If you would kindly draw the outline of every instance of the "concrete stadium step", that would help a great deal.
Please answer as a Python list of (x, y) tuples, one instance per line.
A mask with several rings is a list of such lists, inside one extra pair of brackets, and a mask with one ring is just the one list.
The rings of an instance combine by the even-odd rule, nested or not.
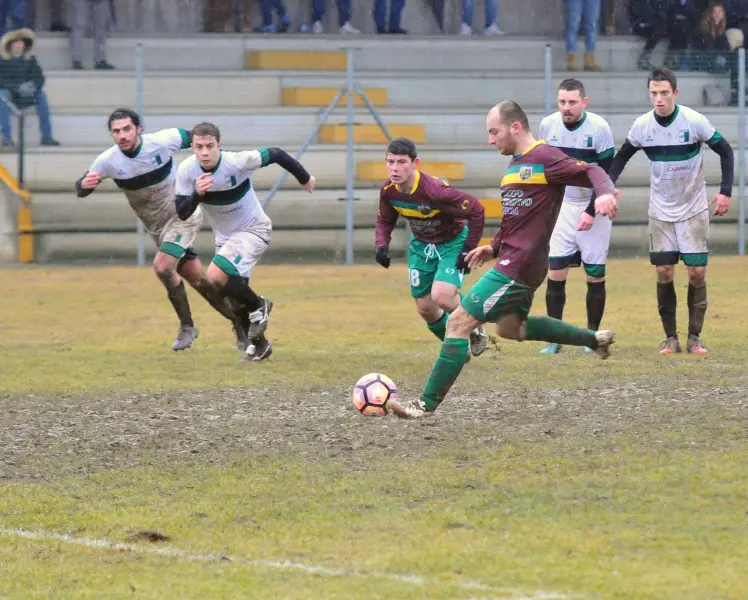
[[(279, 107), (282, 103), (284, 90), (293, 90), (298, 96), (305, 87), (331, 98), (345, 82), (343, 75), (332, 73), (292, 72), (284, 73), (276, 71), (241, 73), (237, 72), (195, 71), (191, 73), (148, 73), (143, 80), (143, 104), (146, 111), (219, 110), (224, 107), (231, 112), (238, 110), (249, 112), (256, 106)], [(364, 89), (384, 90), (387, 107), (412, 108), (470, 108), (486, 110), (502, 99), (514, 98), (528, 110), (544, 109), (546, 88), (543, 72), (492, 71), (430, 74), (419, 71), (382, 71), (362, 74), (357, 80)], [(82, 112), (86, 114), (107, 112), (118, 106), (133, 106), (136, 101), (136, 81), (134, 75), (118, 72), (94, 73), (66, 71), (48, 71), (45, 88), (53, 110)], [(613, 75), (606, 73), (585, 73), (583, 79), (589, 96), (599, 111), (615, 109), (639, 110), (647, 107), (646, 77), (640, 72), (624, 72)], [(709, 83), (720, 82), (729, 88), (727, 79), (699, 73), (687, 73), (679, 77), (679, 102), (697, 108), (703, 104), (703, 87)], [(552, 92), (554, 99), (557, 86), (569, 74), (556, 72), (552, 79)], [(381, 103), (383, 96), (374, 98)]]
[[(388, 36), (385, 40), (376, 36), (363, 36), (353, 39), (335, 35), (283, 35), (199, 34), (188, 36), (116, 36), (108, 41), (107, 57), (121, 71), (134, 70), (136, 62), (135, 46), (138, 41), (143, 42), (143, 63), (146, 71), (188, 71), (213, 68), (220, 64), (222, 69), (239, 71), (245, 68), (245, 52), (339, 52), (350, 46), (357, 48), (355, 59), (356, 68), (366, 71), (379, 70), (456, 71), (495, 71), (508, 68), (524, 72), (543, 71), (545, 46), (550, 43), (552, 50), (553, 68), (560, 71), (565, 68), (566, 53), (563, 40), (538, 37), (508, 36), (501, 38), (440, 36), (436, 37)], [(597, 60), (606, 69), (616, 71), (635, 69), (637, 55), (643, 44), (636, 36), (600, 37), (597, 42)], [(43, 68), (47, 70), (70, 68), (68, 36), (41, 34), (37, 40), (35, 51)], [(85, 58), (85, 65), (93, 64), (90, 55)], [(435, 43), (439, 50), (439, 59), (435, 60)]]
[[(81, 200), (69, 192), (34, 194), (32, 198), (33, 225), (40, 230), (79, 228), (84, 229), (102, 229), (134, 226), (135, 217), (124, 195), (119, 192), (98, 192)], [(325, 189), (316, 191), (312, 195), (293, 190), (280, 190), (266, 209), (276, 230), (304, 227), (345, 227), (346, 212), (345, 189)], [(646, 187), (622, 187), (621, 191), (623, 196), (615, 223), (647, 222), (649, 191)], [(358, 227), (372, 227), (376, 220), (379, 198), (378, 190), (369, 188), (355, 191), (354, 212), (354, 225)], [(479, 197), (487, 208), (484, 235), (493, 236), (500, 218), (497, 212), (496, 202), (500, 195), (499, 188), (467, 188), (463, 190)], [(738, 211), (736, 202), (727, 214), (728, 219), (737, 217)], [(259, 193), (260, 200), (264, 200), (268, 194)], [(721, 219), (713, 218), (715, 223)], [(208, 227), (207, 217), (204, 222)]]
[[(451, 177), (447, 173), (447, 168), (458, 187), (463, 180), (470, 187), (496, 186), (509, 160), (496, 152), (481, 145), (464, 148), (429, 146), (420, 152), (427, 174), (429, 163), (445, 163), (444, 171), (431, 171), (431, 175)], [(25, 184), (32, 192), (45, 191), (72, 190), (74, 181), (86, 171), (100, 150), (95, 149), (70, 147), (40, 150), (31, 150), (26, 154), (25, 167)], [(345, 187), (347, 152), (345, 146), (332, 145), (324, 146), (311, 146), (302, 159), (303, 164), (317, 179), (319, 188), (339, 189)], [(360, 187), (377, 187), (385, 177), (381, 177), (384, 166), (382, 148), (356, 148), (355, 157), (357, 170), (360, 175), (356, 185)], [(620, 180), (622, 186), (649, 186), (649, 163), (643, 152), (638, 152), (627, 166)], [(273, 165), (256, 172), (252, 180), (257, 189), (269, 189), (283, 172), (279, 167)], [(714, 152), (705, 152), (704, 171), (708, 182), (712, 185), (717, 185), (720, 179), (719, 157)], [(0, 154), (0, 160), (13, 176), (17, 176), (17, 156), (12, 154)], [(294, 189), (298, 185), (291, 176), (282, 184), (285, 189)], [(181, 152), (175, 157), (178, 164), (187, 156), (188, 152)], [(105, 181), (102, 189), (115, 189), (113, 183)], [(293, 152), (294, 148), (287, 147), (286, 151)]]
[[(176, 111), (168, 115), (144, 113), (146, 132), (177, 126), (189, 129), (197, 123), (205, 120), (213, 122), (221, 129), (224, 146), (228, 148), (248, 148), (266, 146), (297, 147), (303, 143), (316, 125), (321, 111), (312, 107), (272, 108), (254, 108), (246, 114), (229, 114), (225, 112), (199, 112), (182, 113)], [(380, 114), (393, 136), (405, 135), (418, 143), (421, 151), (428, 150), (423, 144), (436, 145), (477, 146), (486, 141), (485, 124), (486, 109), (460, 109), (448, 111), (433, 109), (427, 111), (410, 108), (382, 108)], [(54, 112), (52, 116), (53, 133), (66, 146), (91, 146), (95, 153), (106, 148), (112, 142), (106, 127), (107, 110), (96, 116)], [(736, 109), (723, 109), (717, 112), (713, 109), (703, 112), (731, 144), (738, 145), (738, 117)], [(356, 144), (367, 143), (382, 147), (385, 139), (380, 136), (373, 117), (364, 108), (355, 112)], [(613, 113), (598, 110), (610, 122), (617, 148), (622, 144), (632, 123), (647, 108), (643, 105), (641, 110)], [(329, 141), (346, 142), (346, 108), (339, 108), (332, 113), (315, 142)], [(31, 113), (26, 120), (26, 142), (30, 148), (38, 145), (39, 127), (37, 116)], [(543, 116), (543, 112), (531, 111), (527, 114), (535, 131)]]

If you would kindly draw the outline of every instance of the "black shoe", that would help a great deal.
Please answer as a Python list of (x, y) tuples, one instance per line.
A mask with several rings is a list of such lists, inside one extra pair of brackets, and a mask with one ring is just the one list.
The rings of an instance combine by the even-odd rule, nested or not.
[(387, 29), (385, 27), (381, 27), (377, 26), (377, 34), (385, 34), (387, 33)]
[(95, 63), (94, 67), (95, 69), (106, 70), (112, 70), (116, 68), (106, 60), (100, 60)]
[(388, 33), (393, 34), (408, 34), (408, 31), (399, 27), (395, 28), (391, 28), (388, 32)]
[(245, 361), (258, 362), (268, 359), (272, 353), (272, 345), (263, 335), (260, 338), (252, 340), (246, 352), (244, 359)]
[(83, 66), (81, 61), (77, 60), (73, 60), (72, 63), (71, 68), (74, 70), (83, 70)]
[(65, 33), (69, 33), (71, 30), (71, 28), (61, 23), (54, 23), (50, 25), (49, 31), (52, 32)]
[(42, 137), (41, 140), (40, 144), (43, 146), (59, 146), (60, 144), (59, 142), (52, 137)]

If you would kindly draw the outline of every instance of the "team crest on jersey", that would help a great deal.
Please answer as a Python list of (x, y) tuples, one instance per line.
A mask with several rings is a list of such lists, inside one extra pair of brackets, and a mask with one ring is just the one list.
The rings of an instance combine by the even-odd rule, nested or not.
[(593, 146), (593, 136), (586, 136), (585, 141), (585, 147), (588, 148), (592, 148)]
[(688, 143), (690, 138), (690, 134), (689, 130), (685, 129), (686, 130), (680, 130), (679, 133), (679, 142), (684, 143)]
[(519, 170), (518, 174), (520, 181), (525, 181), (529, 180), (532, 176), (533, 172), (533, 166), (522, 166)]
[(237, 183), (236, 177), (233, 175), (227, 175), (225, 178), (226, 184), (233, 188), (234, 187), (236, 187)]

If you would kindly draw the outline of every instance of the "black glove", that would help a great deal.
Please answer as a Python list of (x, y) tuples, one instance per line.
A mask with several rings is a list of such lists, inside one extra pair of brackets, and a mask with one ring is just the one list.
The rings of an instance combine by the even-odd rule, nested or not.
[(376, 248), (376, 260), (379, 264), (385, 268), (389, 268), (391, 261), (389, 254), (389, 248), (386, 244), (385, 246), (380, 246)]
[(463, 249), (459, 255), (456, 262), (456, 269), (466, 275), (470, 273), (470, 268), (469, 268), (466, 260), (469, 250)]

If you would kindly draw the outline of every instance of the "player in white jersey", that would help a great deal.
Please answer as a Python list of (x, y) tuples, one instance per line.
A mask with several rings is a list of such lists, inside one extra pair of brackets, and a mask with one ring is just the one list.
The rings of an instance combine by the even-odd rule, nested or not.
[(191, 134), (183, 129), (164, 129), (152, 134), (143, 134), (140, 116), (130, 109), (117, 109), (109, 116), (108, 127), (115, 144), (96, 158), (85, 175), (76, 182), (77, 197), (85, 197), (92, 193), (104, 179), (109, 178), (123, 191), (135, 213), (140, 219), (159, 248), (153, 261), (156, 274), (167, 290), (168, 297), (180, 321), (180, 328), (172, 347), (176, 352), (190, 347), (199, 334), (194, 325), (183, 279), (202, 295), (215, 309), (234, 324), (238, 347), (245, 348), (247, 344), (246, 335), (241, 326), (241, 322), (229, 304), (210, 284), (192, 246), (202, 223), (201, 213), (197, 213), (186, 223), (177, 217), (175, 205), (175, 170), (172, 157), (178, 150), (189, 148)]
[(264, 335), (272, 305), (270, 300), (256, 294), (248, 284), (252, 269), (257, 264), (269, 245), (272, 226), (257, 197), (250, 177), (255, 170), (275, 163), (291, 173), (306, 191), (313, 192), (315, 180), (298, 161), (279, 148), (263, 148), (251, 151), (233, 152), (221, 150), (219, 129), (211, 123), (200, 123), (191, 130), (193, 154), (178, 167), (176, 190), (177, 213), (181, 219), (188, 220), (201, 205), (210, 218), (215, 236), (216, 253), (207, 271), (208, 278), (222, 296), (230, 298), (240, 309), (250, 343), (246, 351), (246, 360), (259, 361), (267, 359), (272, 352), (272, 346)]
[[(733, 180), (734, 157), (731, 146), (703, 115), (692, 109), (676, 104), (678, 90), (675, 76), (668, 69), (654, 69), (648, 79), (648, 90), (655, 109), (636, 119), (610, 170), (610, 177), (615, 182), (629, 159), (641, 148), (650, 160), (650, 193), (649, 208), (650, 262), (656, 267), (658, 308), (666, 337), (660, 348), (660, 354), (667, 355), (681, 351), (677, 330), (674, 267), (681, 258), (687, 268), (689, 281), (687, 299), (689, 314), (687, 352), (704, 355), (708, 353), (700, 338), (707, 306), (705, 271), (708, 262), (709, 206), (715, 203), (714, 216), (723, 215), (729, 210)], [(720, 155), (721, 181), (719, 192), (708, 203), (703, 170), (703, 143)]]
[[(565, 289), (569, 268), (584, 265), (587, 282), (586, 304), (588, 329), (597, 331), (602, 320), (606, 300), (605, 273), (612, 228), (612, 219), (601, 215), (595, 216), (594, 195), (591, 189), (567, 185), (562, 206), (550, 241), (548, 278), (546, 292), (546, 306), (548, 316), (561, 320), (566, 300)], [(586, 110), (588, 102), (582, 82), (572, 78), (560, 82), (557, 98), (559, 111), (545, 117), (540, 123), (539, 134), (548, 144), (559, 148), (572, 158), (597, 165), (608, 172), (614, 156), (614, 142), (610, 127), (602, 117)], [(560, 344), (550, 343), (540, 351), (540, 354), (557, 354), (561, 349)], [(585, 346), (585, 351), (593, 351)]]

